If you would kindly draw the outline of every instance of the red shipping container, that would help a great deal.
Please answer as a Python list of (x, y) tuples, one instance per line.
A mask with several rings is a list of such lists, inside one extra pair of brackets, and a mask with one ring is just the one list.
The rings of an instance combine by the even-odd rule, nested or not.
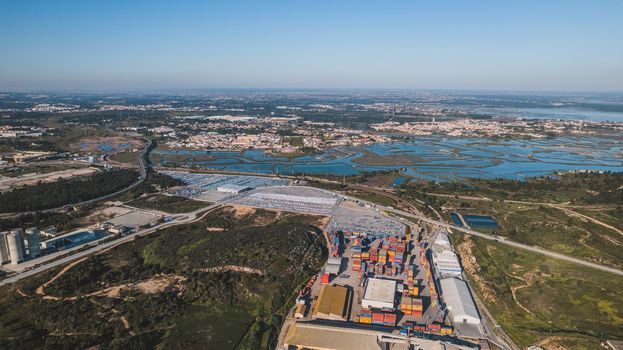
[(329, 284), (330, 282), (330, 274), (326, 273), (321, 276), (321, 283), (324, 284)]
[(427, 328), (430, 331), (434, 331), (439, 332), (441, 329), (441, 324), (436, 323), (432, 323), (428, 325)]
[(417, 325), (417, 324), (413, 326), (413, 330), (422, 332), (426, 331), (426, 327), (423, 325)]
[(382, 322), (384, 321), (384, 317), (383, 313), (373, 312), (372, 315), (372, 320), (375, 321)]
[(396, 324), (396, 315), (392, 313), (385, 313), (384, 318), (384, 323), (388, 323), (394, 325)]

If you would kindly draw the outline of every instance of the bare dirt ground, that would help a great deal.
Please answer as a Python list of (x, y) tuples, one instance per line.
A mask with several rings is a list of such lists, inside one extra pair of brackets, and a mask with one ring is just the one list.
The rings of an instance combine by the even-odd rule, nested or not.
[(481, 295), (482, 299), (486, 301), (491, 303), (495, 302), (495, 293), (489, 286), (485, 280), (479, 275), (480, 267), (475, 257), (473, 256), (472, 251), (474, 244), (468, 236), (465, 241), (458, 246), (457, 249), (462, 261), (464, 269), (468, 272), (479, 286), (481, 291), (482, 291)]
[(222, 266), (212, 267), (200, 269), (200, 271), (205, 272), (223, 272), (230, 271), (246, 273), (260, 275), (264, 275), (264, 272), (258, 269), (253, 268), (249, 267), (233, 265), (226, 265)]
[(107, 137), (94, 137), (84, 138), (80, 140), (77, 144), (73, 145), (74, 148), (82, 152), (93, 152), (102, 153), (103, 151), (97, 148), (101, 145), (107, 145), (111, 147), (116, 151), (119, 151), (123, 149), (121, 146), (123, 144), (128, 144), (131, 146), (128, 148), (141, 148), (143, 143), (139, 140), (120, 136), (109, 136)]
[(0, 177), (0, 192), (4, 191), (13, 190), (11, 189), (27, 186), (32, 186), (38, 184), (39, 182), (48, 183), (55, 182), (61, 179), (66, 179), (78, 176), (87, 176), (99, 170), (96, 168), (86, 167), (84, 168), (63, 170), (49, 173), (39, 174), (27, 174), (16, 177)]
[(237, 218), (241, 218), (245, 216), (254, 214), (257, 210), (255, 208), (237, 205), (232, 206), (232, 207), (235, 212), (235, 214)]

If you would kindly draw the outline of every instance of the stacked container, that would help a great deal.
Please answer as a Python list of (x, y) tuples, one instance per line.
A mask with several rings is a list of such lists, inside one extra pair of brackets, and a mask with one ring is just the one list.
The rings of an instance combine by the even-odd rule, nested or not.
[(396, 322), (397, 318), (395, 313), (384, 313), (384, 318), (383, 325), (388, 326), (392, 326), (392, 327), (396, 325)]
[(431, 333), (439, 334), (441, 331), (441, 324), (437, 323), (432, 323), (427, 326), (426, 330)]
[(333, 234), (332, 243), (331, 247), (332, 249), (331, 253), (333, 257), (336, 257), (340, 255), (340, 242), (339, 237), (337, 233)]
[(450, 326), (446, 325), (442, 325), (440, 331), (441, 334), (445, 335), (449, 335), (453, 333), (453, 328)]
[(369, 309), (364, 309), (362, 308), (359, 315), (359, 322), (362, 323), (367, 324), (371, 324), (372, 322), (372, 311)]
[(377, 325), (383, 325), (384, 323), (384, 314), (381, 312), (372, 312), (372, 324)]
[(369, 260), (373, 262), (377, 262), (379, 258), (379, 254), (377, 249), (375, 247), (374, 249), (370, 249), (369, 254)]
[(387, 250), (383, 249), (380, 249), (378, 253), (378, 262), (382, 264), (388, 263), (387, 262)]
[(407, 297), (403, 297), (400, 306), (401, 311), (408, 316), (418, 317), (422, 317), (423, 309), (423, 304), (421, 299), (417, 298)]
[(353, 271), (361, 271), (361, 260), (359, 259), (353, 258), (352, 262), (353, 264), (353, 268), (352, 266)]

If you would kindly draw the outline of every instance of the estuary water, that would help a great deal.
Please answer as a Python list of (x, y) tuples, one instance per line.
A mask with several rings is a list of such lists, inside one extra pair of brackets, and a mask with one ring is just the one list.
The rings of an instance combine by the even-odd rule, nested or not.
[[(325, 151), (319, 155), (290, 158), (273, 156), (260, 150), (249, 150), (242, 152), (199, 150), (154, 150), (153, 153), (163, 156), (162, 165), (182, 162), (186, 165), (191, 165), (212, 169), (265, 174), (309, 174), (352, 175), (370, 171), (404, 169), (404, 174), (423, 179), (437, 181), (457, 180), (463, 178), (501, 178), (522, 180), (528, 177), (552, 174), (558, 171), (578, 170), (623, 171), (623, 138), (612, 138), (585, 136), (577, 137), (569, 136), (548, 139), (516, 140), (480, 138), (422, 137), (411, 141), (376, 144), (358, 147), (344, 147)], [(192, 158), (197, 156), (211, 156), (209, 161)], [(366, 159), (371, 153), (375, 159)]]

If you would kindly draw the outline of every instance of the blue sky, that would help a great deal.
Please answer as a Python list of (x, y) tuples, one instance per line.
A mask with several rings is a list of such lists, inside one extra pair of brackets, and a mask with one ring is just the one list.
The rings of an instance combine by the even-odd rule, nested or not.
[(96, 0), (64, 1), (0, 0), (0, 89), (152, 89), (175, 88), (399, 88), (588, 91), (623, 91), (623, 1), (524, 0), (520, 1), (416, 1), (321, 1), (158, 1), (102, 1)]

